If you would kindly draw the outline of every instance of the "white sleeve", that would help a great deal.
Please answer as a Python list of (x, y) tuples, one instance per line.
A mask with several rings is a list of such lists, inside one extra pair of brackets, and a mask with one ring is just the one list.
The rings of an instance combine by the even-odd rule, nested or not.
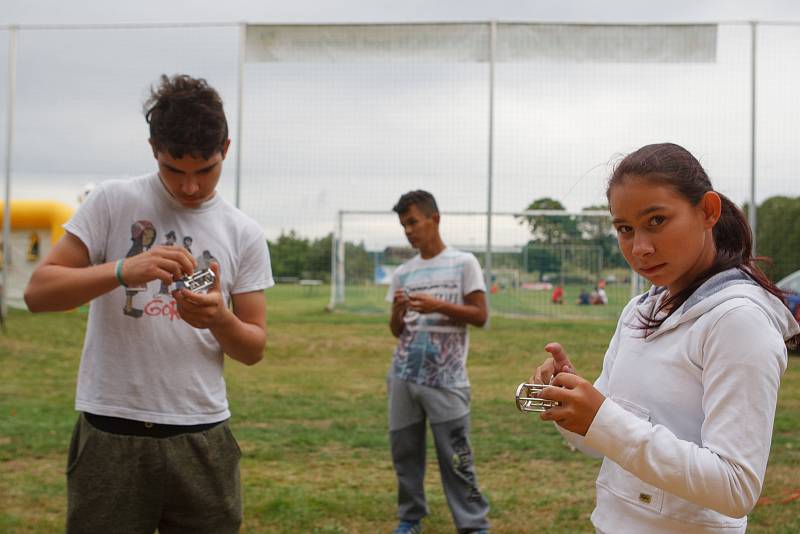
[(462, 282), (463, 294), (466, 295), (476, 291), (481, 291), (486, 292), (486, 286), (482, 270), (478, 261), (473, 254), (468, 254), (468, 258), (464, 264), (462, 275)]
[(105, 184), (100, 183), (85, 199), (71, 219), (62, 226), (66, 231), (75, 236), (87, 247), (91, 264), (97, 264), (118, 259), (116, 258), (106, 258), (106, 251), (108, 243), (108, 230), (111, 225), (111, 213)]
[(709, 508), (731, 517), (744, 517), (754, 506), (760, 494), (768, 459), (779, 384), (787, 363), (786, 350), (782, 337), (774, 328), (762, 310), (754, 305), (743, 305), (725, 312), (710, 329), (704, 344), (702, 382), (704, 390), (702, 402), (704, 421), (701, 428), (702, 446), (679, 439), (667, 428), (639, 418), (608, 399), (603, 403), (585, 437), (585, 442), (643, 481), (703, 507)]
[[(594, 387), (605, 396), (608, 396), (608, 380), (616, 358), (619, 342), (620, 334), (626, 319), (628, 308), (634, 304), (631, 302), (622, 313), (603, 360), (603, 367), (600, 375), (594, 383)], [(586, 443), (586, 438), (563, 428), (556, 423), (553, 423), (556, 428), (569, 443), (582, 452), (592, 457), (599, 458), (604, 457), (603, 453)]]
[(238, 294), (262, 290), (273, 286), (274, 282), (272, 274), (269, 251), (266, 239), (259, 229), (251, 239), (250, 243), (245, 246), (240, 255), (238, 272), (231, 290), (231, 294)]

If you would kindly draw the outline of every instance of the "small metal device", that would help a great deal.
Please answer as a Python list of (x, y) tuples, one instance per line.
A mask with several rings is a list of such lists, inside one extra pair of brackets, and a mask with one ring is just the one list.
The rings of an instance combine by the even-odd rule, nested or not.
[(178, 289), (186, 287), (185, 288), (195, 293), (198, 293), (206, 290), (214, 284), (215, 278), (214, 272), (209, 268), (195, 271), (192, 275), (183, 278), (176, 281), (176, 285)]
[(551, 400), (539, 398), (538, 395), (549, 385), (545, 384), (521, 383), (517, 388), (515, 398), (517, 408), (523, 412), (543, 412), (555, 406), (560, 406), (560, 402)]

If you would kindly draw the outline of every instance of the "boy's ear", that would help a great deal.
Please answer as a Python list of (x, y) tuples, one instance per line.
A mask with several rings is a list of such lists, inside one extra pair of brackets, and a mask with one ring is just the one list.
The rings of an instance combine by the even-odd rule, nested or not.
[(432, 219), (434, 220), (436, 224), (439, 224), (440, 222), (440, 214), (437, 212), (432, 215)]
[(155, 146), (152, 138), (148, 138), (148, 143), (150, 146), (153, 153), (154, 158), (158, 159), (158, 152)]
[(222, 159), (224, 160), (226, 156), (228, 150), (231, 143), (231, 139), (229, 137), (223, 144), (221, 150)]

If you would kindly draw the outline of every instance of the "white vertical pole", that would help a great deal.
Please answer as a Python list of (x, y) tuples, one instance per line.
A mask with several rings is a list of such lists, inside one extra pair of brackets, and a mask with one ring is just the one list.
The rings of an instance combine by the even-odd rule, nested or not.
[(9, 33), (8, 75), (7, 118), (7, 134), (5, 172), (5, 191), (3, 215), (2, 272), (2, 297), (0, 301), (0, 319), (4, 320), (7, 314), (7, 303), (10, 257), (11, 198), (12, 162), (13, 148), (14, 113), (16, 93), (16, 65), (17, 27), (11, 26)]
[(336, 275), (337, 279), (336, 298), (336, 305), (344, 304), (345, 300), (345, 285), (346, 281), (345, 270), (345, 242), (343, 234), (343, 223), (344, 213), (339, 210), (338, 219), (338, 229), (337, 252), (336, 256), (337, 266)]
[(331, 233), (331, 251), (330, 292), (330, 297), (328, 305), (326, 309), (328, 311), (332, 311), (337, 304), (337, 263), (338, 243), (337, 239), (338, 225)]
[[(489, 115), (488, 119), (487, 192), (487, 230), (485, 264), (485, 272), (487, 288), (486, 300), (488, 305), (490, 300), (492, 279), (492, 227), (493, 193), (494, 149), (494, 99), (495, 77), (496, 35), (496, 21), (491, 21), (489, 28), (489, 96), (488, 109)], [(488, 318), (485, 327), (489, 326)]]
[(756, 203), (756, 170), (757, 154), (756, 150), (757, 116), (757, 95), (756, 88), (757, 52), (757, 24), (754, 20), (751, 24), (751, 116), (751, 164), (750, 187), (750, 208), (748, 212), (748, 221), (752, 231), (753, 236), (753, 255), (756, 255), (757, 204)]
[(236, 148), (236, 164), (235, 187), (235, 207), (241, 208), (242, 147), (243, 145), (243, 100), (244, 78), (246, 51), (247, 25), (244, 23), (239, 26), (239, 44), (238, 70), (237, 89), (237, 128), (235, 144)]

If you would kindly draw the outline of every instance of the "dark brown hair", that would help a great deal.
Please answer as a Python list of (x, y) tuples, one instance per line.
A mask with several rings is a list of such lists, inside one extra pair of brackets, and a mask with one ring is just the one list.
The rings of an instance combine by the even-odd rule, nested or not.
[(165, 151), (175, 158), (181, 158), (186, 155), (208, 159), (215, 153), (223, 150), (228, 137), (228, 127), (221, 98), (215, 89), (209, 86), (205, 79), (176, 74), (171, 77), (162, 74), (159, 87), (151, 87), (150, 96), (144, 105), (145, 118), (149, 125), (150, 138), (156, 151)]
[(434, 214), (439, 213), (437, 204), (432, 194), (423, 190), (414, 190), (402, 195), (393, 209), (399, 215), (406, 213), (412, 205), (416, 205), (423, 214), (428, 217), (432, 217)]
[[(784, 293), (770, 281), (756, 263), (764, 258), (752, 256), (753, 241), (751, 229), (741, 209), (725, 196), (717, 192), (722, 202), (721, 215), (712, 231), (716, 252), (713, 265), (685, 288), (673, 295), (669, 295), (650, 315), (641, 316), (641, 327), (645, 332), (645, 337), (657, 328), (675, 311), (705, 282), (713, 275), (732, 268), (738, 268), (760, 286), (786, 303)], [(651, 181), (669, 186), (695, 206), (701, 201), (705, 193), (713, 190), (711, 182), (699, 161), (683, 147), (670, 143), (646, 145), (628, 155), (617, 164), (608, 183), (607, 199), (613, 186), (622, 184), (628, 177)], [(668, 313), (658, 318), (662, 310)], [(800, 336), (796, 336), (795, 343), (800, 342)]]

